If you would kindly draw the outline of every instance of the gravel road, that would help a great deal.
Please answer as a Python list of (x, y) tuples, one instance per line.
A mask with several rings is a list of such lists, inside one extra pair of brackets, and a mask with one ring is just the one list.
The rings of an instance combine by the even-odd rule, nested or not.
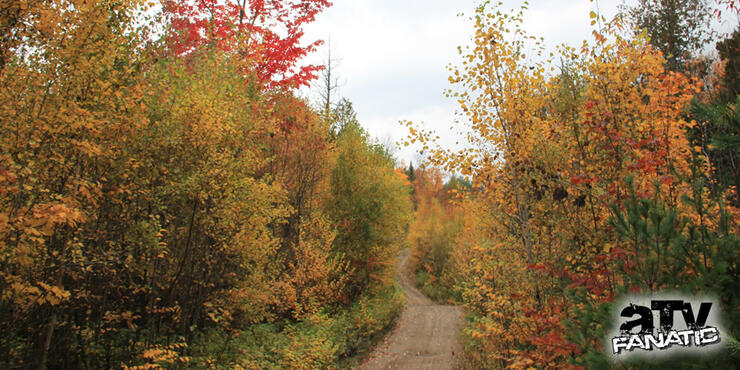
[(434, 303), (415, 288), (413, 282), (406, 274), (409, 253), (408, 249), (401, 252), (398, 277), (400, 286), (406, 296), (406, 305), (402, 313), (397, 326), (373, 352), (360, 369), (456, 369), (462, 349), (459, 338), (459, 330), (462, 319), (462, 311), (459, 306), (441, 305)]

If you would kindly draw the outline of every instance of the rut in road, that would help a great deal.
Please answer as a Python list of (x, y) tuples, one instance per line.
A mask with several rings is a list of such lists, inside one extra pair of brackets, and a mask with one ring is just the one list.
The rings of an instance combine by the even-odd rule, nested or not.
[(401, 252), (398, 273), (399, 284), (406, 296), (406, 303), (398, 324), (394, 330), (379, 347), (375, 349), (361, 369), (454, 369), (458, 367), (458, 361), (462, 351), (459, 335), (459, 330), (462, 319), (462, 309), (458, 306), (436, 304), (415, 288), (413, 283), (406, 273), (409, 254), (409, 249)]

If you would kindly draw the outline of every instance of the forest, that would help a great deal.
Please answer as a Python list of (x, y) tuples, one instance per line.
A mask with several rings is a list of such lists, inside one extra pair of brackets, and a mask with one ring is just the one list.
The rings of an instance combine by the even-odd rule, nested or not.
[[(437, 133), (418, 122), (400, 121), (410, 134), (397, 145), (417, 147), (425, 154), (421, 163), (405, 163), (363, 127), (351, 102), (332, 90), (331, 65), (305, 65), (302, 60), (322, 47), (322, 41), (303, 40), (305, 28), (332, 5), (328, 0), (5, 0), (0, 11), (0, 369), (190, 368), (301, 369), (357, 367), (395, 327), (409, 308), (397, 275), (407, 273), (421, 293), (439, 304), (461, 307), (459, 368), (726, 368), (740, 360), (740, 281), (737, 264), (740, 253), (740, 113), (740, 25), (723, 34), (713, 26), (723, 13), (740, 17), (740, 3), (735, 0), (639, 0), (624, 6), (613, 20), (591, 11), (592, 32), (581, 45), (563, 45), (551, 52), (546, 40), (531, 35), (524, 20), (530, 4), (510, 10), (497, 1), (476, 1), (465, 16), (474, 31), (449, 68), (449, 89), (443, 93), (459, 105), (459, 123), (468, 134), (461, 150), (442, 147)], [(605, 345), (619, 299), (627, 294), (663, 292), (714, 297), (722, 320), (722, 350), (709, 356), (678, 356), (613, 363)], [(301, 95), (298, 89), (324, 83), (324, 92), (316, 102)], [(399, 252), (409, 250), (408, 269), (399, 270)]]

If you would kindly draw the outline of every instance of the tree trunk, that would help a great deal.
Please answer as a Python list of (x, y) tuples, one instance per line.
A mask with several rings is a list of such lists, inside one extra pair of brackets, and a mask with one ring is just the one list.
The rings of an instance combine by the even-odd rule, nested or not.
[(48, 352), (50, 347), (51, 341), (56, 323), (57, 318), (56, 316), (56, 312), (53, 310), (46, 331), (42, 348), (41, 356), (38, 368), (40, 370), (46, 369), (46, 365), (48, 356)]

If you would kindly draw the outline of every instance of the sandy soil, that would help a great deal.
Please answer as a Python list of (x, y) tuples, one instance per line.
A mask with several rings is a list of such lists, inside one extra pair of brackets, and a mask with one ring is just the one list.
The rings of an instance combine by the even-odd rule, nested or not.
[(402, 313), (397, 326), (379, 346), (375, 349), (361, 369), (456, 369), (462, 349), (459, 338), (459, 330), (462, 318), (462, 311), (459, 306), (439, 305), (430, 300), (414, 287), (413, 282), (406, 274), (406, 267), (409, 256), (409, 251), (405, 250), (401, 253), (399, 267), (399, 283), (406, 296), (406, 305)]

